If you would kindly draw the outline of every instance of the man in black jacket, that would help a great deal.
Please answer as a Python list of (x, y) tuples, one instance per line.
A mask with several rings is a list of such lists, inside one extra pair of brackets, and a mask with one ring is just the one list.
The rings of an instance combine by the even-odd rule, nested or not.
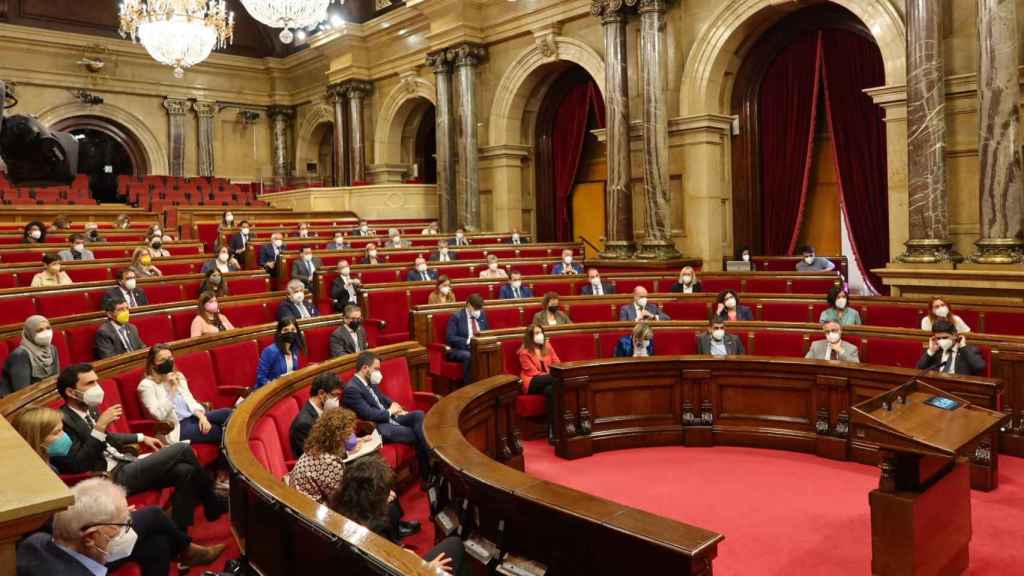
[(137, 328), (128, 322), (130, 318), (129, 306), (125, 301), (116, 299), (108, 299), (103, 302), (103, 308), (108, 318), (98, 329), (95, 336), (95, 347), (94, 351), (96, 359), (103, 359), (113, 356), (143, 349), (147, 346), (140, 338)]
[(348, 260), (340, 260), (337, 265), (338, 276), (334, 280), (331, 288), (332, 306), (336, 312), (342, 312), (347, 305), (352, 304), (358, 304), (361, 293), (361, 283), (360, 279), (352, 276)]
[(247, 220), (243, 220), (239, 226), (239, 232), (231, 236), (229, 240), (231, 253), (236, 260), (245, 268), (247, 259), (248, 247), (250, 239), (250, 224)]
[(343, 355), (361, 352), (369, 348), (365, 329), (362, 325), (362, 314), (360, 306), (349, 304), (344, 309), (344, 322), (330, 335), (330, 349), (332, 357), (338, 357)]
[(136, 286), (137, 282), (137, 277), (135, 272), (129, 268), (124, 268), (119, 271), (117, 284), (105, 293), (103, 300), (104, 304), (107, 300), (120, 300), (128, 303), (129, 308), (135, 308), (141, 306), (145, 306), (149, 304), (148, 299), (144, 291)]
[(967, 344), (965, 335), (956, 333), (956, 329), (952, 323), (946, 320), (939, 320), (933, 323), (931, 336), (927, 349), (918, 362), (918, 369), (929, 369), (942, 372), (966, 375), (982, 375), (986, 371), (987, 364), (978, 348)]
[[(126, 488), (130, 494), (173, 486), (172, 517), (176, 526), (184, 532), (193, 522), (196, 502), (202, 502), (207, 520), (214, 521), (225, 512), (225, 508), (214, 492), (211, 480), (199, 463), (189, 444), (177, 443), (167, 447), (158, 439), (139, 434), (128, 434), (109, 431), (108, 427), (122, 417), (123, 410), (120, 404), (107, 407), (101, 414), (98, 409), (103, 403), (104, 391), (91, 364), (74, 364), (64, 369), (58, 378), (57, 389), (64, 402), (61, 411), (63, 415), (63, 429), (73, 442), (67, 455), (51, 457), (51, 463), (63, 474), (90, 472), (106, 473), (116, 483)], [(125, 452), (129, 445), (140, 443), (154, 451), (144, 458), (138, 458)]]
[(298, 459), (304, 453), (304, 445), (312, 428), (324, 410), (340, 407), (342, 388), (340, 380), (334, 372), (325, 372), (316, 376), (311, 384), (310, 398), (297, 415), (291, 424), (289, 432), (289, 440), (294, 458)]

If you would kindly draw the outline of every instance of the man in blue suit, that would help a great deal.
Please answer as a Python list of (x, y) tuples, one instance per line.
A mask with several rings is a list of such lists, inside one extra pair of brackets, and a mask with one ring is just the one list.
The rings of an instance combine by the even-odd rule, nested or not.
[(277, 317), (278, 321), (291, 317), (297, 319), (303, 319), (318, 316), (319, 313), (317, 307), (311, 302), (306, 299), (305, 287), (301, 280), (293, 279), (287, 283), (287, 290), (288, 294), (285, 299), (279, 305), (277, 312)]
[(580, 265), (573, 262), (573, 250), (569, 249), (562, 250), (562, 261), (554, 265), (551, 271), (551, 274), (556, 275), (569, 275), (582, 274), (582, 268)]
[(589, 268), (587, 272), (588, 276), (588, 281), (587, 285), (583, 286), (581, 291), (581, 295), (598, 295), (615, 294), (615, 289), (611, 284), (603, 283), (600, 277), (599, 271), (595, 268)]
[(619, 321), (635, 321), (670, 320), (670, 317), (666, 314), (655, 304), (647, 302), (647, 290), (642, 286), (635, 286), (633, 293), (634, 300), (633, 303), (621, 305), (619, 312)]
[(446, 354), (447, 359), (452, 361), (461, 362), (464, 367), (463, 383), (468, 384), (472, 382), (471, 361), (472, 361), (471, 342), (479, 333), (490, 328), (486, 317), (483, 313), (484, 299), (480, 294), (474, 293), (468, 297), (466, 307), (450, 317), (446, 329), (446, 343), (449, 348)]
[(274, 233), (271, 237), (271, 242), (262, 246), (260, 251), (259, 260), (260, 266), (264, 268), (270, 276), (276, 276), (276, 262), (280, 255), (284, 250), (283, 237), (281, 233)]
[(522, 276), (520, 271), (516, 270), (512, 270), (510, 274), (510, 281), (501, 287), (499, 294), (499, 299), (510, 299), (531, 298), (534, 296), (530, 288), (522, 285)]
[(416, 450), (421, 478), (425, 481), (429, 475), (429, 453), (423, 436), (423, 423), (424, 413), (420, 411), (408, 411), (383, 393), (379, 387), (383, 377), (380, 367), (381, 363), (376, 354), (370, 351), (364, 351), (357, 357), (355, 375), (344, 387), (342, 404), (356, 413), (359, 419), (373, 422), (384, 443), (398, 443), (412, 445)]
[(414, 268), (407, 273), (407, 281), (411, 282), (422, 281), (436, 281), (437, 277), (437, 272), (428, 268), (426, 260), (421, 256), (419, 256), (415, 259)]

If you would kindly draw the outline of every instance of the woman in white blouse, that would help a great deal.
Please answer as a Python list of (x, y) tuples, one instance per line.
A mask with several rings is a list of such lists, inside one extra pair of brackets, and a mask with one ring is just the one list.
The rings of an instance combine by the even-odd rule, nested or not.
[(145, 376), (138, 386), (139, 397), (144, 408), (151, 418), (173, 424), (173, 429), (165, 435), (166, 442), (190, 441), (194, 443), (204, 443), (221, 444), (223, 428), (232, 412), (229, 408), (213, 410), (209, 412), (192, 396), (184, 375), (174, 369), (174, 360), (172, 352), (166, 345), (158, 344), (150, 347), (145, 367)]

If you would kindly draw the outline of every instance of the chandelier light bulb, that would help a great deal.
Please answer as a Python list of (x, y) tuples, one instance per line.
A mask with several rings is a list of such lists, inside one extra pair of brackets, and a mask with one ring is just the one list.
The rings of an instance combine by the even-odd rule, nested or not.
[(121, 36), (143, 45), (152, 58), (162, 64), (173, 67), (175, 78), (182, 78), (186, 69), (207, 59), (213, 50), (224, 48), (233, 41), (234, 14), (228, 11), (225, 0), (124, 0), (119, 7), (120, 31)]
[(327, 18), (327, 9), (333, 0), (241, 0), (242, 4), (253, 18), (265, 25), (274, 28), (283, 28), (279, 36), (282, 43), (289, 44), (296, 38), (293, 31), (314, 27)]
[(284, 28), (279, 35), (279, 38), (283, 44), (289, 44), (294, 40), (294, 35), (288, 28)]

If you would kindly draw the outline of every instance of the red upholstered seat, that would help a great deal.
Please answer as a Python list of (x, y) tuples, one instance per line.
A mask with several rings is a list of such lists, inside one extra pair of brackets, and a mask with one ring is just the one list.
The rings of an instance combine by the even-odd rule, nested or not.
[(519, 307), (490, 307), (484, 309), (484, 313), (488, 319), (491, 329), (497, 329), (519, 327), (525, 324), (521, 318)]
[(367, 318), (387, 321), (387, 326), (379, 335), (380, 344), (389, 344), (403, 341), (409, 338), (409, 311), (407, 290), (395, 291), (367, 292), (366, 297), (367, 310), (364, 314)]
[(0, 300), (0, 324), (20, 324), (25, 322), (26, 318), (36, 313), (35, 299), (30, 296), (23, 296), (14, 298)]
[[(222, 310), (231, 320), (232, 324), (236, 327), (247, 327), (254, 326), (271, 322), (275, 320), (274, 312), (268, 311), (268, 306), (261, 302), (253, 303), (227, 304), (222, 305)], [(276, 310), (277, 302), (273, 301), (268, 305)]]
[(396, 402), (410, 410), (415, 404), (410, 375), (405, 357), (385, 360), (381, 364), (381, 370), (384, 375), (384, 379), (380, 386), (382, 392)]
[(414, 449), (411, 445), (401, 444), (386, 444), (381, 447), (380, 454), (388, 463), (393, 469), (397, 469), (406, 463), (415, 461), (415, 453)]
[(702, 331), (692, 330), (656, 330), (654, 337), (654, 345), (656, 355), (691, 355), (697, 353), (696, 344), (696, 337)]
[(605, 322), (617, 320), (617, 305), (605, 303), (601, 304), (573, 303), (569, 308), (568, 313), (574, 322), (580, 323), (591, 322)]
[(884, 338), (866, 338), (866, 350), (862, 345), (861, 354), (861, 361), (877, 364), (907, 368), (915, 368), (924, 350), (924, 341), (908, 339)]
[(138, 390), (138, 385), (143, 377), (143, 368), (138, 368), (119, 374), (115, 377), (122, 399), (122, 406), (124, 410), (124, 415), (127, 419), (131, 428), (135, 422), (149, 419), (139, 399)]
[[(228, 407), (234, 404), (236, 395), (222, 392), (219, 387), (220, 382), (215, 373), (209, 351), (204, 350), (181, 355), (175, 358), (176, 369), (186, 377), (190, 390), (197, 401), (202, 402), (209, 402), (216, 408)], [(240, 363), (251, 362), (255, 364), (256, 358), (235, 357), (234, 362)]]
[(260, 351), (256, 340), (246, 340), (239, 342), (215, 347), (210, 349), (210, 354), (212, 358), (216, 377), (218, 385), (245, 388), (251, 387), (256, 382), (256, 369)]
[(300, 409), (294, 400), (289, 398), (280, 401), (267, 411), (266, 416), (273, 422), (286, 461), (291, 461), (297, 459), (291, 450), (290, 433), (290, 427)]
[(561, 361), (589, 360), (595, 358), (596, 354), (595, 348), (597, 344), (596, 339), (593, 334), (553, 334), (550, 339)]
[(478, 294), (486, 300), (491, 299), (491, 294), (490, 285), (484, 284), (454, 284), (452, 287), (452, 291), (457, 301), (464, 302), (473, 294)]
[(521, 418), (527, 418), (541, 416), (547, 413), (546, 406), (546, 397), (542, 394), (520, 394), (516, 399), (516, 413)]
[(745, 291), (749, 293), (786, 293), (789, 289), (789, 285), (787, 279), (773, 278), (761, 278), (751, 277), (746, 279), (746, 287)]
[(762, 311), (761, 315), (758, 319), (763, 321), (776, 322), (816, 322), (818, 317), (811, 318), (810, 306), (806, 303), (784, 302), (766, 302), (761, 305)]
[(140, 338), (148, 345), (170, 342), (175, 340), (175, 331), (168, 314), (149, 314), (147, 315), (142, 315), (132, 318), (132, 322), (139, 331)]
[(256, 294), (270, 292), (270, 286), (269, 279), (263, 276), (251, 278), (228, 278), (228, 284), (230, 288), (230, 293), (233, 295)]
[(322, 362), (331, 358), (329, 343), (330, 336), (336, 328), (333, 324), (326, 326), (321, 326), (305, 330), (303, 332), (306, 344), (306, 348), (305, 357), (308, 362)]
[[(663, 311), (667, 314), (674, 320), (689, 320), (706, 321), (710, 315), (711, 309), (708, 301), (697, 301), (689, 300), (687, 301), (672, 301), (666, 302), (662, 305)], [(615, 317), (617, 320), (617, 309), (616, 307)]]
[(506, 374), (515, 375), (520, 375), (521, 371), (521, 366), (518, 357), (518, 351), (521, 346), (521, 342), (517, 339), (510, 339), (501, 342), (501, 350), (504, 370)]
[[(258, 421), (254, 427), (250, 436), (250, 444), (253, 448), (253, 452), (264, 467), (276, 477), (281, 478), (288, 472), (285, 460), (285, 454), (272, 419), (265, 416)], [(253, 443), (259, 444), (259, 447), (253, 445)]]
[(67, 342), (71, 363), (91, 362), (95, 359), (94, 347), (95, 343), (95, 334), (99, 325), (98, 323), (90, 323), (81, 325), (68, 327), (63, 330)]
[[(1001, 312), (987, 312), (985, 318), (985, 323), (984, 332), (988, 334), (996, 334), (1015, 335), (1024, 334), (1024, 312)], [(970, 325), (974, 331), (978, 329), (976, 325)]]
[(174, 334), (176, 339), (186, 339), (191, 337), (191, 324), (197, 313), (195, 309), (189, 308), (188, 309), (176, 310), (169, 314)]
[(424, 305), (428, 303), (429, 296), (434, 289), (433, 285), (428, 287), (419, 287), (410, 289), (411, 306)]
[(177, 283), (148, 283), (143, 286), (150, 304), (157, 304), (164, 303), (179, 302), (183, 300), (181, 286)]
[(392, 269), (370, 269), (360, 271), (360, 278), (362, 283), (367, 284), (390, 283), (399, 281), (399, 271)]
[[(599, 341), (599, 357), (606, 358), (614, 357), (614, 352), (618, 342), (623, 337), (632, 333), (627, 330), (619, 331), (607, 333), (600, 333), (598, 337)], [(659, 345), (656, 341), (656, 352), (660, 352)], [(560, 355), (560, 359), (567, 359)]]
[(839, 280), (838, 276), (834, 279), (814, 278), (800, 278), (792, 280), (791, 289), (791, 293), (808, 294), (826, 294)]
[(863, 306), (860, 312), (863, 322), (868, 325), (897, 327), (915, 329), (919, 329), (921, 318), (926, 312), (924, 304), (897, 304), (872, 304)]
[[(201, 267), (201, 264), (177, 262), (176, 263), (166, 262), (157, 262), (158, 267), (164, 276), (192, 274), (198, 273)], [(150, 299), (151, 303), (154, 300)]]
[(703, 277), (701, 280), (703, 291), (708, 292), (717, 293), (723, 290), (728, 289), (739, 292), (741, 282), (739, 277)]
[(563, 296), (569, 296), (573, 294), (573, 288), (574, 282), (567, 279), (565, 280), (552, 281), (532, 282), (529, 284), (535, 296), (541, 297), (548, 292), (555, 292)]
[(524, 276), (536, 276), (545, 274), (547, 270), (545, 265), (541, 263), (524, 263), (522, 264), (517, 264), (516, 267)]
[(755, 333), (752, 350), (747, 353), (766, 356), (804, 357), (806, 351), (804, 344), (804, 337), (803, 333), (793, 332), (774, 331)]
[(91, 266), (87, 267), (69, 267), (65, 270), (71, 279), (76, 283), (80, 283), (109, 280), (111, 279), (111, 271), (109, 266)]
[(966, 323), (970, 327), (972, 331), (980, 332), (980, 315), (979, 311), (971, 309), (965, 309), (958, 307), (957, 308), (954, 313), (960, 317), (962, 321)]
[(632, 279), (616, 279), (612, 281), (617, 294), (631, 294), (636, 286), (644, 286), (649, 293), (655, 293), (655, 281), (652, 279), (648, 280)]

